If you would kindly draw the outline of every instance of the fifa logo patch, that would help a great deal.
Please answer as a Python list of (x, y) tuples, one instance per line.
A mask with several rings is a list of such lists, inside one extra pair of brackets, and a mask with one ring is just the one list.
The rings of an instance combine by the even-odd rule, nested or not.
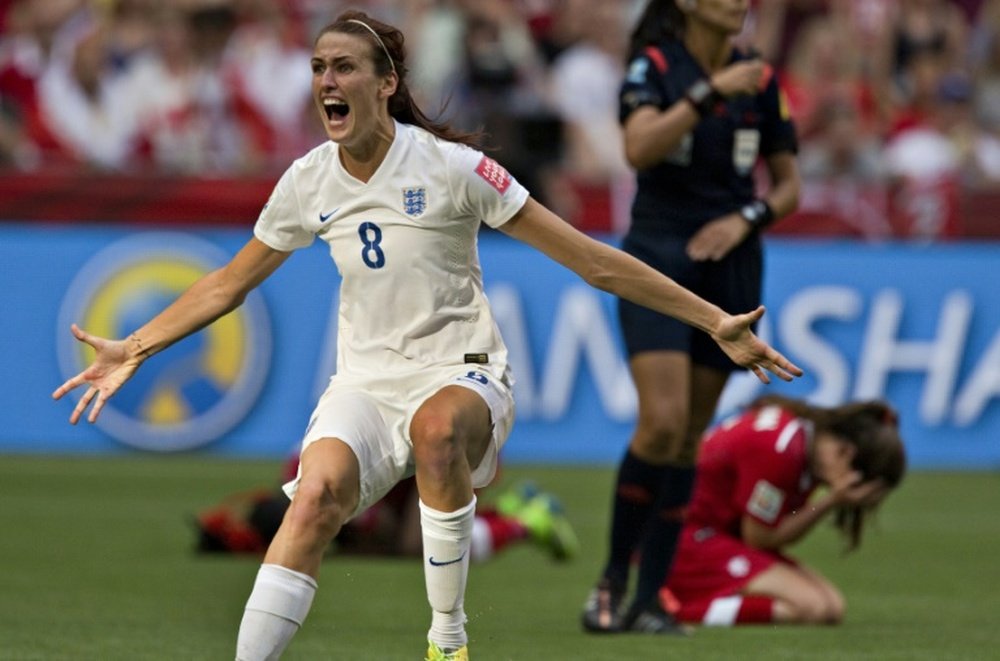
[(405, 213), (410, 216), (415, 217), (419, 216), (425, 211), (427, 203), (426, 194), (426, 189), (422, 187), (403, 188), (403, 208)]
[(626, 81), (635, 84), (641, 84), (645, 80), (649, 62), (644, 58), (637, 58), (630, 63), (626, 76)]
[(762, 479), (756, 483), (747, 505), (747, 511), (767, 523), (772, 523), (776, 521), (784, 503), (784, 493), (778, 488)]
[(493, 187), (502, 195), (508, 188), (511, 182), (511, 178), (507, 170), (492, 159), (484, 155), (475, 170), (477, 174)]

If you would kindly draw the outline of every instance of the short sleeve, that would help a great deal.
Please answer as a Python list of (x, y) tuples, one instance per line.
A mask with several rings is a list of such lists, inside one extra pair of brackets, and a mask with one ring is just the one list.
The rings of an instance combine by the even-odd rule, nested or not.
[(761, 151), (764, 156), (782, 152), (798, 153), (798, 144), (795, 126), (791, 116), (788, 102), (784, 92), (780, 86), (777, 75), (772, 75), (761, 95), (761, 102), (763, 107), (764, 123), (762, 127), (762, 141)]
[(619, 122), (624, 123), (628, 116), (638, 108), (644, 105), (651, 105), (661, 109), (671, 102), (664, 88), (661, 74), (666, 70), (667, 65), (665, 57), (660, 49), (650, 45), (629, 62), (619, 95)]
[(291, 167), (283, 175), (273, 190), (269, 199), (262, 209), (254, 228), (255, 237), (273, 249), (288, 252), (311, 245), (315, 237), (313, 233), (303, 227), (301, 222), (303, 215), (294, 183), (294, 171)]
[(760, 432), (757, 440), (743, 445), (744, 455), (740, 458), (734, 494), (734, 503), (741, 511), (768, 526), (776, 525), (796, 500), (803, 471), (803, 460), (799, 448), (804, 447), (806, 432), (799, 420), (792, 418), (779, 428), (768, 432)]
[(493, 228), (503, 225), (521, 209), (527, 200), (529, 193), (502, 165), (477, 150), (463, 146), (457, 146), (448, 159), (448, 174), (449, 184), (456, 208), (462, 213), (475, 217)]

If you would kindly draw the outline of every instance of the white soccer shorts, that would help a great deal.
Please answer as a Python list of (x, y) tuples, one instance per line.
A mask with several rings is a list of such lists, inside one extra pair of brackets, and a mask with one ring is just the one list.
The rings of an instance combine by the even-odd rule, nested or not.
[[(359, 504), (352, 516), (359, 514), (383, 497), (395, 484), (414, 473), (414, 467), (409, 429), (412, 417), (423, 402), (445, 386), (454, 385), (467, 388), (479, 394), (489, 407), (493, 427), (491, 442), (481, 462), (471, 473), (473, 488), (483, 488), (491, 482), (496, 472), (499, 452), (510, 433), (514, 418), (514, 403), (511, 388), (488, 371), (471, 365), (460, 369), (451, 368), (422, 372), (407, 378), (338, 379), (335, 375), (317, 404), (302, 442), (302, 452), (311, 443), (323, 438), (338, 438), (351, 448), (358, 460), (360, 469), (360, 485)], [(301, 474), (301, 468), (294, 479), (282, 486), (288, 497), (293, 499)]]

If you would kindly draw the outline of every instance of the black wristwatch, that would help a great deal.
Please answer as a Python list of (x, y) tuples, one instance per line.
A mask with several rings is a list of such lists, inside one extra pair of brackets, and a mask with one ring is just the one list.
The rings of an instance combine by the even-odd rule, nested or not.
[(720, 93), (713, 87), (708, 79), (702, 78), (691, 85), (685, 93), (685, 100), (691, 104), (700, 117), (705, 117), (713, 111), (717, 103), (723, 99)]
[(750, 225), (752, 229), (760, 229), (773, 222), (775, 215), (770, 206), (763, 200), (758, 199), (742, 207), (739, 212), (740, 216)]

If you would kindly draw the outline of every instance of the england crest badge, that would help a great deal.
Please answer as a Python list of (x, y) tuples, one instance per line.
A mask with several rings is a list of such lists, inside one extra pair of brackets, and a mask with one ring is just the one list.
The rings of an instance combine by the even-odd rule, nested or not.
[(412, 217), (418, 217), (425, 211), (427, 203), (426, 190), (424, 187), (413, 187), (409, 188), (403, 188), (403, 208), (405, 213)]

